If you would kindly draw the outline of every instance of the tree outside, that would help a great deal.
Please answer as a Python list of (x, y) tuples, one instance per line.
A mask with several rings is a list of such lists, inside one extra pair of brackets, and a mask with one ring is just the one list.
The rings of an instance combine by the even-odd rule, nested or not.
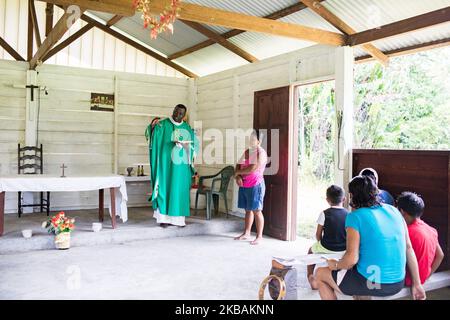
[[(391, 58), (390, 63), (386, 68), (375, 62), (359, 64), (355, 65), (354, 147), (365, 149), (402, 149), (425, 150), (450, 150), (450, 46), (410, 55)], [(333, 138), (335, 121), (334, 96), (334, 81), (299, 87), (299, 171), (298, 194), (298, 234), (303, 237), (314, 238), (315, 222), (321, 210), (326, 209), (325, 192), (327, 187), (333, 183)]]

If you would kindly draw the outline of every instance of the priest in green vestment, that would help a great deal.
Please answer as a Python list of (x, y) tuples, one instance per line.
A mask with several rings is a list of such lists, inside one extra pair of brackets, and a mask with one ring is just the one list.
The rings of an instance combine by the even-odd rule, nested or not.
[(154, 216), (161, 227), (167, 227), (168, 225), (185, 226), (185, 217), (190, 216), (190, 192), (193, 173), (194, 175), (193, 159), (198, 147), (198, 141), (190, 125), (184, 121), (187, 109), (184, 105), (177, 105), (174, 110), (172, 116), (166, 119), (159, 121), (153, 128), (147, 128), (146, 135), (150, 141), (149, 149), (151, 172), (151, 180), (153, 188), (152, 197), (152, 201), (154, 212)]

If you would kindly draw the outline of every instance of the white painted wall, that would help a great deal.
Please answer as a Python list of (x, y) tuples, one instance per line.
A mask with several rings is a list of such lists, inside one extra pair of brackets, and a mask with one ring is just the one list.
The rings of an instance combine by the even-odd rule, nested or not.
[[(315, 46), (294, 52), (258, 62), (254, 64), (248, 65), (197, 79), (197, 121), (203, 121), (203, 132), (209, 128), (218, 128), (224, 133), (226, 129), (241, 128), (245, 130), (253, 128), (254, 93), (257, 91), (291, 85), (297, 83), (315, 79), (334, 77), (335, 69), (335, 48), (326, 46)], [(226, 165), (234, 165), (234, 163), (226, 164), (205, 164), (198, 166), (200, 175), (209, 175), (217, 172)], [(231, 182), (228, 195), (232, 202), (233, 211), (238, 213), (237, 204), (237, 186)], [(213, 142), (204, 140), (203, 148)], [(220, 210), (224, 210), (222, 201)], [(224, 145), (224, 153), (227, 149)], [(228, 152), (232, 150), (228, 148)]]
[[(113, 79), (118, 78), (119, 118), (118, 130), (119, 170), (122, 174), (126, 167), (138, 163), (148, 163), (147, 145), (143, 133), (151, 118), (155, 116), (168, 116), (176, 103), (184, 103), (190, 107), (190, 121), (203, 121), (203, 134), (207, 128), (216, 128), (223, 132), (227, 129), (252, 129), (253, 123), (254, 95), (256, 91), (290, 85), (315, 79), (334, 77), (335, 69), (335, 47), (316, 46), (231, 70), (193, 80), (116, 72), (47, 65), (39, 68), (38, 85), (48, 86), (49, 96), (41, 95), (41, 107), (39, 127), (39, 139), (44, 145), (46, 156), (46, 172), (59, 174), (62, 162), (68, 165), (67, 174), (112, 173), (114, 166), (114, 117), (112, 113), (89, 111), (90, 92), (114, 93), (115, 83)], [(16, 153), (17, 142), (24, 139), (25, 89), (12, 89), (12, 85), (25, 83), (26, 64), (9, 61), (0, 61), (0, 141), (1, 174), (15, 173)], [(53, 195), (53, 204), (65, 209), (74, 208), (97, 207), (96, 193), (81, 193), (77, 195)], [(145, 192), (138, 188), (129, 188), (130, 206), (145, 204)], [(216, 173), (227, 164), (200, 164), (197, 169), (201, 175)], [(232, 183), (228, 195), (232, 202), (231, 208), (237, 213), (237, 189)], [(15, 195), (7, 195), (7, 211), (15, 211)], [(211, 142), (204, 140), (203, 149)], [(147, 165), (145, 173), (150, 173)]]
[[(179, 78), (85, 69), (47, 65), (38, 68), (37, 82), (42, 88), (47, 86), (48, 96), (41, 90), (38, 135), (38, 141), (44, 145), (45, 173), (52, 174), (60, 174), (60, 167), (64, 162), (67, 166), (66, 175), (93, 174), (111, 174), (114, 170), (114, 113), (90, 111), (90, 92), (114, 94), (116, 78), (118, 82), (118, 148), (119, 152), (118, 165), (119, 173), (124, 173), (127, 167), (145, 163), (145, 173), (149, 174), (148, 147), (143, 133), (154, 116), (169, 116), (177, 103), (189, 104), (190, 80)], [(25, 85), (27, 64), (13, 61), (0, 60), (0, 175), (17, 174), (17, 143), (24, 143), (25, 117), (25, 101), (26, 89), (13, 87)], [(52, 208), (64, 209), (85, 208), (95, 208), (98, 204), (97, 192), (52, 193)], [(145, 185), (128, 185), (129, 206), (148, 205)], [(6, 206), (7, 212), (16, 212), (16, 194), (7, 193)]]
[[(154, 75), (187, 78), (183, 74), (117, 39), (94, 27), (80, 38), (44, 63), (50, 64), (117, 71), (133, 72)], [(0, 34), (26, 61), (27, 55), (27, 35), (28, 11), (27, 6), (28, 0), (0, 0)], [(45, 12), (46, 2), (35, 1), (36, 13), (42, 41), (45, 38)], [(63, 37), (60, 42), (66, 39), (88, 23), (78, 20)], [(60, 8), (54, 7), (54, 24), (62, 16), (63, 12)], [(0, 47), (0, 59), (14, 60), (4, 49)], [(34, 39), (34, 53), (38, 50)]]
[[(12, 86), (15, 83), (26, 84), (26, 71), (28, 67), (28, 63), (8, 62), (0, 60), (0, 175), (5, 175), (13, 173), (17, 173), (17, 144), (25, 139), (25, 117), (26, 95), (25, 89), (19, 89)], [(7, 193), (6, 198), (6, 209), (12, 208), (17, 202), (17, 194)]]

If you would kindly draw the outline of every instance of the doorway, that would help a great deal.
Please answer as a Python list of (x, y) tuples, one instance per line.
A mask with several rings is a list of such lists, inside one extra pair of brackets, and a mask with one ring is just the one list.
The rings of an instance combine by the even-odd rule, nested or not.
[(334, 150), (336, 114), (335, 109), (335, 80), (325, 81), (295, 86), (295, 101), (297, 105), (298, 119), (298, 160), (297, 203), (297, 235), (304, 238), (315, 240), (316, 222), (320, 212), (329, 206), (326, 200), (326, 189), (334, 182)]

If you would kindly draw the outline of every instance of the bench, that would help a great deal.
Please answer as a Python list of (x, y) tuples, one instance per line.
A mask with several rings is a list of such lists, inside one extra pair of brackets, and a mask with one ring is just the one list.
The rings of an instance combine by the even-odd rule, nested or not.
[[(298, 256), (294, 258), (287, 259), (273, 257), (272, 264), (273, 267), (282, 268), (287, 266), (298, 267), (305, 267), (312, 264), (323, 264), (324, 259), (334, 258), (335, 259), (343, 255), (342, 254), (314, 254)], [(450, 270), (439, 272), (434, 274), (427, 280), (423, 286), (426, 292), (427, 292), (447, 287), (450, 287)], [(411, 296), (411, 289), (405, 287), (400, 292), (395, 295), (386, 297), (374, 297), (370, 296), (366, 297), (354, 296), (354, 297), (338, 294), (338, 299), (349, 300), (353, 299), (356, 300), (392, 300), (404, 298)], [(312, 294), (306, 293), (309, 299), (316, 299), (318, 296), (318, 292), (311, 290), (306, 290)], [(306, 275), (299, 273), (298, 276), (298, 280)]]
[[(450, 286), (450, 271), (443, 271), (434, 274), (427, 280), (423, 286), (426, 292), (431, 291), (443, 288)], [(370, 297), (374, 300), (393, 300), (412, 296), (411, 295), (411, 288), (403, 288), (400, 292), (395, 295), (386, 297)]]

